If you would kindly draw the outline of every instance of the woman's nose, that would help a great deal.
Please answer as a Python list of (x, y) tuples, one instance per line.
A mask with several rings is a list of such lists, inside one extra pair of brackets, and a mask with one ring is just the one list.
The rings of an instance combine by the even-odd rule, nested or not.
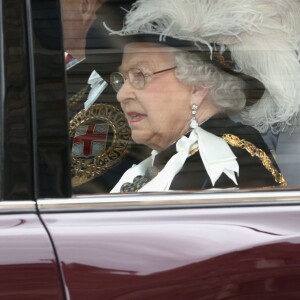
[(121, 104), (121, 102), (125, 102), (131, 99), (132, 97), (132, 93), (133, 89), (131, 85), (128, 80), (125, 80), (121, 88), (120, 89), (117, 93), (117, 99)]

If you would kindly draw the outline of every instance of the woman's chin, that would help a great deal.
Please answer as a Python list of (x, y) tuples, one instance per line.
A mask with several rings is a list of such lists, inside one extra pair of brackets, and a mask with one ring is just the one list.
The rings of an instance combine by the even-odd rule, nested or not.
[(152, 148), (153, 140), (146, 132), (138, 131), (132, 131), (132, 136), (131, 136), (133, 141), (137, 144), (142, 144), (151, 148)]

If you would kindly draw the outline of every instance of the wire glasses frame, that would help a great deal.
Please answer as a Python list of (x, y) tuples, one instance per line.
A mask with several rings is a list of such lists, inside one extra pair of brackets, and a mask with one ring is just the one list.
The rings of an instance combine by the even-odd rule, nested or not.
[(134, 88), (139, 90), (144, 88), (144, 87), (146, 83), (146, 79), (152, 77), (153, 75), (165, 72), (172, 70), (176, 68), (176, 67), (177, 66), (157, 71), (150, 74), (144, 74), (142, 70), (138, 68), (132, 68), (128, 70), (127, 75), (124, 75), (120, 72), (115, 72), (111, 73), (110, 78), (110, 83), (116, 92), (118, 93), (127, 79), (129, 80), (129, 82)]

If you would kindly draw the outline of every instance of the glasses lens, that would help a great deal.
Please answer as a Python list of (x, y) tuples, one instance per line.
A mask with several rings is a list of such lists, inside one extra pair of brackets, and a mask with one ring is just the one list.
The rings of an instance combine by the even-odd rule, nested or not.
[(145, 83), (145, 76), (141, 70), (136, 68), (132, 68), (134, 69), (130, 69), (128, 73), (128, 78), (130, 83), (133, 87), (137, 89), (141, 89), (144, 87)]
[(122, 74), (118, 72), (115, 72), (110, 75), (110, 83), (116, 92), (118, 92), (122, 87), (124, 83), (124, 78)]

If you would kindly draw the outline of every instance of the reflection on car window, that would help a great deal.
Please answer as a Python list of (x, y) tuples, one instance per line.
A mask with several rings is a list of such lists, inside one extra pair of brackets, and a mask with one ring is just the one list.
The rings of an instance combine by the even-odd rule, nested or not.
[[(114, 1), (107, 1), (104, 5), (102, 1), (91, 1), (90, 14), (86, 15), (80, 1), (61, 0), (64, 31), (65, 58), (68, 86), (68, 103), (70, 114), (70, 125), (71, 149), (73, 161), (72, 172), (73, 176), (72, 181), (75, 193), (107, 193), (112, 189), (124, 172), (134, 164), (138, 163), (151, 154), (145, 146), (135, 144), (132, 140), (129, 126), (119, 104), (116, 99), (116, 92), (108, 85), (110, 73), (118, 68), (121, 56), (120, 51), (116, 52), (113, 48), (114, 40), (109, 37), (107, 30), (101, 25), (104, 20), (110, 20), (110, 25), (120, 28), (124, 12), (119, 8), (121, 3)], [(124, 0), (122, 6), (127, 5)], [(118, 16), (115, 12), (122, 15)]]
[[(295, 162), (299, 161), (295, 151), (292, 164), (286, 160), (298, 146), (290, 146), (297, 137), (300, 75), (296, 41), (297, 27), (290, 25), (298, 23), (300, 8), (294, 0), (267, 2), (263, 5), (253, 2), (253, 6), (247, 6), (243, 3), (233, 3), (229, 9), (214, 2), (192, 1), (180, 1), (166, 2), (141, 0), (132, 6), (133, 1), (94, 1), (89, 10), (68, 0), (62, 0), (66, 68), (68, 84), (68, 102), (70, 113), (70, 130), (72, 161), (73, 188), (75, 194), (121, 193), (182, 190), (197, 191), (212, 189), (240, 189), (283, 188), (299, 184), (300, 177)], [(219, 13), (217, 20), (213, 11)]]

